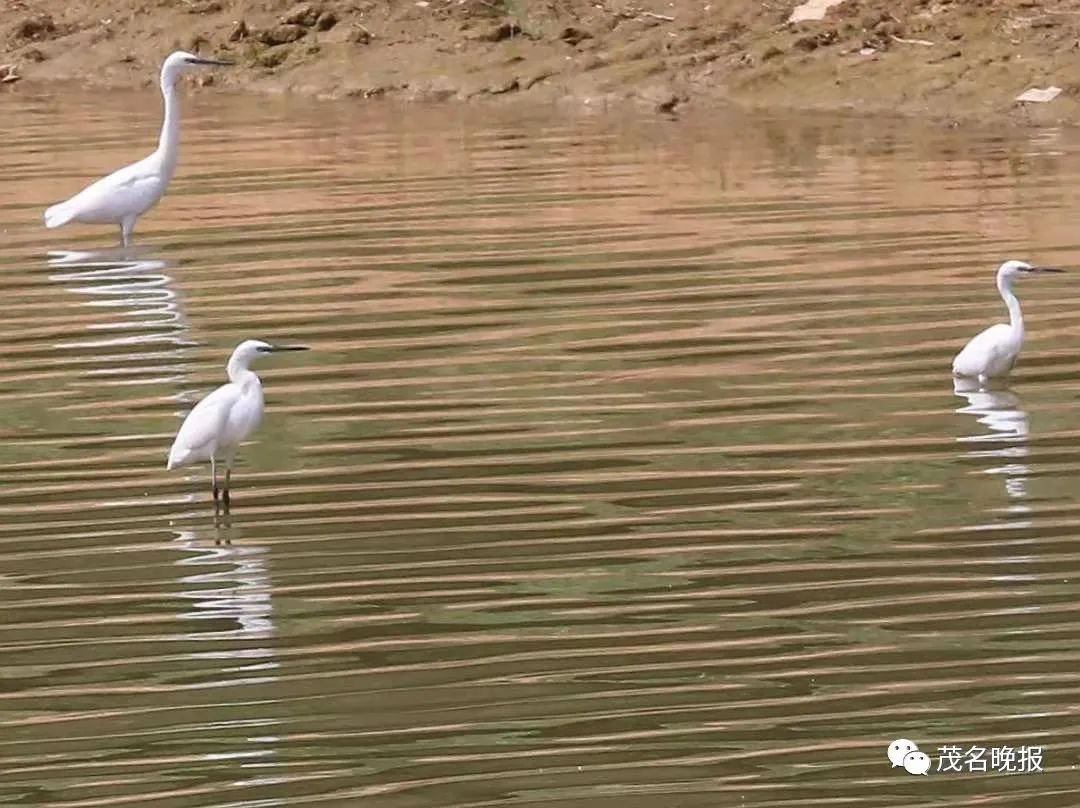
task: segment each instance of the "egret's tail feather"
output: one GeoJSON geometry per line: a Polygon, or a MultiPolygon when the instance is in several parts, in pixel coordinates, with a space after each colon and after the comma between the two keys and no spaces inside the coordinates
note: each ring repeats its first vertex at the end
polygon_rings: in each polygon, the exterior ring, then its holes
{"type": "Polygon", "coordinates": [[[171,471],[186,464],[191,461],[190,453],[185,449],[174,446],[170,452],[167,464],[167,470],[171,471]]]}
{"type": "Polygon", "coordinates": [[[49,207],[44,214],[45,226],[50,229],[64,225],[71,221],[76,213],[64,202],[49,207]]]}

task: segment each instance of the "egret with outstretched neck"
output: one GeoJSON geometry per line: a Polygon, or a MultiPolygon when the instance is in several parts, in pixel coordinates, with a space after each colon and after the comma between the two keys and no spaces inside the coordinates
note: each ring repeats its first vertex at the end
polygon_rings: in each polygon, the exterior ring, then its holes
{"type": "Polygon", "coordinates": [[[178,50],[165,59],[161,70],[160,84],[164,102],[164,117],[157,149],[147,157],[101,178],[69,199],[48,208],[44,215],[46,227],[52,229],[71,222],[99,224],[110,223],[120,225],[122,246],[130,246],[134,226],[138,218],[153,207],[163,195],[173,175],[177,162],[180,131],[180,111],[175,85],[181,74],[192,67],[202,65],[231,65],[231,61],[206,58],[178,50]]]}
{"type": "Polygon", "coordinates": [[[981,384],[992,378],[1006,376],[1012,369],[1019,355],[1025,335],[1023,317],[1019,301],[1012,289],[1014,280],[1025,275],[1040,273],[1060,273],[1061,269],[1037,266],[1018,260],[1008,260],[999,267],[996,278],[997,288],[1009,311],[1010,319],[1008,324],[1001,323],[991,326],[972,338],[953,360],[953,376],[977,378],[981,384]]]}
{"type": "Polygon", "coordinates": [[[208,459],[211,465],[212,491],[216,507],[219,497],[217,464],[220,459],[225,463],[224,486],[221,490],[225,508],[230,506],[231,469],[239,446],[257,427],[263,414],[264,402],[261,380],[249,367],[252,361],[264,354],[278,352],[307,350],[306,346],[277,346],[258,340],[246,340],[238,345],[232,354],[227,365],[228,383],[218,388],[197,403],[182,423],[169,453],[167,469],[171,470],[208,459]]]}

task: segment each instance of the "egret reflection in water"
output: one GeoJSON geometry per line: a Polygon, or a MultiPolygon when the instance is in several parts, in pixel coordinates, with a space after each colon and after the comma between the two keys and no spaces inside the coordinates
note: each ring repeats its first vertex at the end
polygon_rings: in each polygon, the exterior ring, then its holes
{"type": "MultiPolygon", "coordinates": [[[[54,346],[79,356],[79,371],[67,384],[94,388],[145,387],[160,391],[163,384],[177,403],[178,413],[192,403],[191,366],[185,360],[185,351],[192,343],[183,300],[167,270],[169,263],[154,254],[133,249],[115,248],[97,251],[50,251],[47,255],[48,279],[80,298],[83,305],[93,310],[91,316],[79,318],[87,324],[70,332],[54,346]]],[[[136,437],[148,435],[153,428],[136,410],[131,413],[129,434],[136,437]]],[[[185,493],[179,501],[192,502],[195,496],[185,493]]],[[[176,494],[169,494],[166,501],[177,502],[176,494]]],[[[101,411],[94,410],[91,419],[102,417],[101,411]]]]}
{"type": "MultiPolygon", "coordinates": [[[[194,643],[194,649],[182,656],[186,679],[197,687],[252,688],[264,687],[278,680],[280,665],[273,645],[276,634],[272,603],[273,583],[269,574],[267,546],[258,544],[231,543],[232,528],[224,529],[215,521],[212,542],[204,524],[172,527],[180,596],[185,605],[176,618],[181,630],[174,639],[185,645],[194,643]]],[[[272,780],[283,763],[278,759],[280,739],[275,729],[280,722],[273,705],[257,698],[234,697],[228,716],[215,716],[206,734],[228,735],[229,743],[219,743],[203,757],[215,766],[239,766],[232,776],[257,784],[272,780]]]]}
{"type": "Polygon", "coordinates": [[[231,541],[232,526],[224,527],[215,523],[213,543],[199,537],[200,530],[175,528],[176,536],[174,543],[181,553],[176,562],[182,574],[179,579],[182,597],[191,602],[193,608],[179,615],[180,621],[214,619],[223,619],[232,624],[211,632],[200,631],[185,635],[186,639],[238,640],[252,645],[209,654],[195,654],[199,658],[248,659],[273,657],[273,649],[262,644],[274,636],[271,598],[272,586],[267,565],[267,547],[260,545],[240,542],[234,546],[231,541]]]}
{"type": "MultiPolygon", "coordinates": [[[[87,306],[108,310],[111,315],[106,322],[100,322],[86,327],[94,336],[72,340],[59,346],[71,348],[118,348],[157,343],[174,347],[166,353],[178,359],[180,348],[190,344],[188,337],[189,326],[184,312],[182,298],[173,287],[173,278],[166,272],[167,262],[151,254],[141,256],[131,250],[112,249],[97,251],[50,251],[46,259],[51,271],[49,279],[76,294],[85,296],[87,306]]],[[[138,358],[159,361],[163,357],[142,352],[138,358]]]]}
{"type": "MultiPolygon", "coordinates": [[[[1023,461],[1031,454],[1027,442],[1029,431],[1028,416],[1016,394],[1009,389],[994,389],[982,386],[975,379],[955,378],[954,393],[967,401],[967,405],[956,410],[958,414],[973,415],[983,428],[975,434],[957,437],[958,442],[973,445],[964,455],[973,458],[984,458],[1006,461],[1002,464],[985,469],[985,473],[1004,476],[1006,494],[1013,499],[1027,498],[1027,481],[1031,468],[1023,461]]],[[[1016,503],[1009,509],[1027,511],[1027,506],[1016,503]]]]}

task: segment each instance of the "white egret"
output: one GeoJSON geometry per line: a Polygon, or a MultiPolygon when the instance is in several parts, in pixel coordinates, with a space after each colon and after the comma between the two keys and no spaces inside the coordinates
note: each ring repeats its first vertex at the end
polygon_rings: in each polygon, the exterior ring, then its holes
{"type": "Polygon", "coordinates": [[[953,372],[955,376],[976,378],[984,384],[988,379],[1007,375],[1015,364],[1024,340],[1024,324],[1019,300],[1012,291],[1012,285],[1015,279],[1029,274],[1048,272],[1064,272],[1060,269],[1035,266],[1019,260],[1008,260],[1001,265],[996,276],[997,288],[1009,311],[1010,320],[1008,324],[1001,323],[991,326],[972,338],[953,360],[953,372]]]}
{"type": "Polygon", "coordinates": [[[238,447],[258,427],[264,408],[264,400],[260,378],[248,367],[253,360],[266,353],[307,350],[306,346],[275,346],[259,340],[245,340],[235,348],[227,365],[228,383],[218,388],[199,401],[185,419],[178,432],[169,453],[167,469],[171,470],[197,462],[209,460],[211,464],[213,497],[216,504],[219,496],[216,466],[219,459],[224,460],[226,468],[223,491],[224,505],[229,506],[231,471],[238,447]]]}
{"type": "Polygon", "coordinates": [[[231,61],[206,58],[178,50],[165,59],[161,70],[160,85],[164,100],[164,117],[157,149],[147,157],[101,178],[69,199],[48,208],[44,215],[46,227],[52,229],[71,222],[120,224],[123,247],[130,246],[132,231],[138,217],[153,207],[163,195],[175,170],[178,156],[180,115],[175,86],[180,74],[197,65],[231,65],[231,61]]]}

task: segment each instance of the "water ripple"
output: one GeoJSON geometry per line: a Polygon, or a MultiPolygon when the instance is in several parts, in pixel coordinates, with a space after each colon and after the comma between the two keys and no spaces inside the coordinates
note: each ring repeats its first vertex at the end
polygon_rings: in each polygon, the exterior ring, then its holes
{"type": "Polygon", "coordinates": [[[1080,517],[1073,340],[1080,332],[1071,280],[1036,281],[1022,287],[1030,337],[1011,388],[953,390],[948,361],[966,338],[1002,313],[991,272],[1008,255],[1077,266],[1073,137],[946,131],[893,122],[737,117],[669,122],[221,98],[207,91],[188,98],[183,161],[169,196],[140,223],[136,251],[115,250],[109,229],[42,230],[39,211],[153,140],[144,95],[11,97],[14,132],[3,154],[8,228],[1,250],[0,591],[0,804],[56,806],[148,805],[241,808],[284,805],[581,806],[1071,805],[1080,609],[1080,517]],[[228,350],[251,336],[311,344],[311,353],[264,362],[266,423],[241,456],[230,519],[214,518],[203,468],[167,475],[164,454],[184,412],[221,377],[228,350]],[[907,736],[931,752],[943,744],[1045,746],[1045,774],[910,777],[888,767],[886,745],[907,736]]]}

